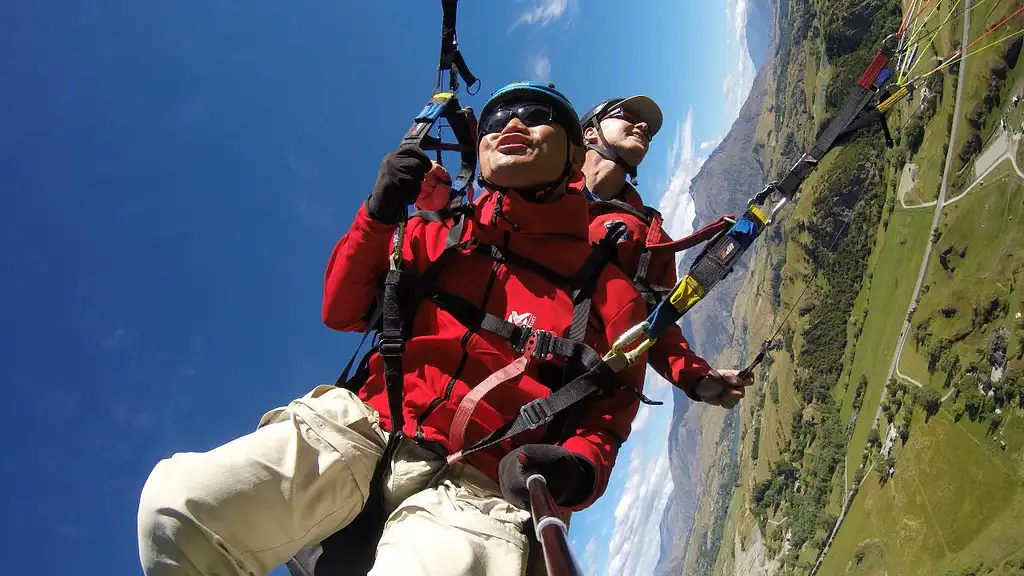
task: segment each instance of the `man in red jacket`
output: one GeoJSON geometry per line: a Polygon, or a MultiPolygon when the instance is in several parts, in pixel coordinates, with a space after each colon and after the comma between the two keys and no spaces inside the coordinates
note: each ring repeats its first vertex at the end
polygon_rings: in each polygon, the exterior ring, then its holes
{"type": "Polygon", "coordinates": [[[615,266],[597,266],[588,237],[588,201],[582,192],[583,134],[573,106],[549,84],[516,83],[497,90],[481,111],[478,133],[481,194],[457,218],[410,218],[405,225],[397,269],[388,270],[396,227],[417,196],[431,162],[418,148],[402,147],[384,157],[375,188],[335,248],[326,270],[322,313],[325,324],[337,330],[365,331],[372,306],[383,307],[381,338],[353,388],[325,386],[265,415],[256,431],[205,453],[178,454],[157,464],[143,489],[139,513],[140,557],[146,574],[265,574],[301,550],[324,541],[358,519],[378,500],[388,520],[378,543],[371,575],[521,575],[527,554],[527,476],[542,473],[557,504],[572,511],[586,508],[604,492],[620,445],[627,439],[641,398],[645,358],[615,374],[599,361],[619,335],[645,318],[646,308],[630,282],[615,266]]]}
{"type": "MultiPolygon", "coordinates": [[[[618,222],[623,222],[628,230],[617,246],[617,259],[624,272],[632,278],[651,308],[664,296],[664,289],[673,287],[676,282],[675,252],[669,246],[655,247],[669,243],[671,239],[661,226],[661,216],[655,209],[645,206],[641,197],[626,176],[635,183],[637,169],[647,154],[651,141],[661,128],[663,119],[660,107],[649,96],[636,96],[604,100],[585,113],[581,119],[587,151],[583,169],[587,188],[595,201],[591,209],[590,237],[594,242],[603,237],[609,227],[618,222]]],[[[740,378],[737,370],[713,370],[704,359],[691,350],[679,327],[673,324],[649,350],[649,363],[661,376],[681,389],[693,400],[731,408],[744,396],[744,388],[751,383],[751,378],[740,378]]]]}

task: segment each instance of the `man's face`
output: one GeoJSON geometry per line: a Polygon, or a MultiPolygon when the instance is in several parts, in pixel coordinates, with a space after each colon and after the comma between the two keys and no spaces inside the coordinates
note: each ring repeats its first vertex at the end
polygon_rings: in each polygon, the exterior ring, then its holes
{"type": "MultiPolygon", "coordinates": [[[[632,166],[638,166],[643,160],[649,148],[650,140],[648,125],[637,116],[626,110],[616,107],[603,116],[600,122],[601,129],[608,146],[616,150],[623,160],[632,166]]],[[[600,143],[596,129],[588,127],[585,135],[586,139],[594,143],[600,143]]]]}
{"type": "Polygon", "coordinates": [[[486,118],[481,118],[481,125],[484,133],[478,145],[478,154],[481,177],[498,186],[508,188],[527,188],[553,181],[561,175],[565,167],[568,141],[565,129],[552,122],[550,108],[527,103],[502,105],[486,118]]]}

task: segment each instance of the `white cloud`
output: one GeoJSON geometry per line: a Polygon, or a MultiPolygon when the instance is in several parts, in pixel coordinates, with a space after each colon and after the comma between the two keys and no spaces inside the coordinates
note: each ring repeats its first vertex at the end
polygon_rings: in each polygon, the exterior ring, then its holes
{"type": "MultiPolygon", "coordinates": [[[[680,238],[693,232],[693,223],[696,215],[694,201],[690,191],[690,182],[699,170],[706,158],[695,154],[693,140],[693,112],[692,108],[687,111],[686,119],[677,127],[675,140],[671,146],[672,156],[668,162],[670,175],[659,205],[659,210],[663,215],[666,232],[673,238],[680,238]]],[[[677,258],[681,258],[681,254],[677,254],[677,258]]]]}
{"type": "Polygon", "coordinates": [[[657,442],[656,456],[648,456],[640,445],[635,446],[629,466],[627,482],[614,513],[615,524],[609,547],[609,558],[606,564],[606,575],[635,574],[652,574],[660,556],[660,523],[665,507],[672,492],[673,486],[668,467],[668,455],[661,442],[657,442]]]}
{"type": "Polygon", "coordinates": [[[534,24],[544,27],[562,18],[569,11],[569,20],[571,23],[572,15],[578,8],[578,0],[534,0],[530,8],[524,11],[510,29],[510,31],[521,24],[533,25],[534,24]]]}
{"type": "Polygon", "coordinates": [[[582,560],[582,564],[587,570],[586,574],[596,574],[598,565],[597,562],[597,555],[598,549],[596,537],[589,540],[585,548],[582,560]]]}
{"type": "Polygon", "coordinates": [[[747,18],[747,0],[727,0],[726,9],[727,18],[733,29],[734,36],[737,41],[745,42],[745,29],[747,18]]]}
{"type": "Polygon", "coordinates": [[[528,68],[531,80],[542,82],[549,82],[551,74],[551,65],[549,57],[545,53],[541,52],[533,56],[529,61],[528,68]]]}
{"type": "Polygon", "coordinates": [[[649,420],[650,414],[650,406],[645,404],[641,404],[635,417],[631,425],[631,434],[640,432],[646,425],[649,420]]]}
{"type": "Polygon", "coordinates": [[[705,140],[700,143],[699,148],[702,151],[707,150],[712,148],[716,145],[716,141],[712,140],[705,140]]]}
{"type": "Polygon", "coordinates": [[[751,88],[756,71],[746,47],[746,27],[748,11],[747,0],[726,0],[726,18],[731,28],[732,34],[726,36],[726,43],[736,51],[737,60],[734,68],[727,73],[722,81],[726,119],[730,124],[736,117],[751,88]]]}

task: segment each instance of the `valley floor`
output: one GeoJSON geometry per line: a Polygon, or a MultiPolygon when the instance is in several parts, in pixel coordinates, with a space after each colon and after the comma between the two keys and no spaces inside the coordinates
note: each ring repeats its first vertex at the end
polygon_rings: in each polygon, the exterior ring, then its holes
{"type": "MultiPolygon", "coordinates": [[[[726,537],[715,574],[995,574],[1024,574],[1024,402],[1024,388],[1014,389],[1024,376],[1024,171],[1024,105],[1010,99],[1024,90],[1024,65],[1011,70],[1001,102],[982,122],[967,122],[968,112],[977,107],[985,90],[978,90],[999,56],[963,63],[957,75],[945,77],[945,101],[927,129],[926,145],[890,176],[889,203],[871,251],[864,283],[851,316],[843,374],[832,393],[848,440],[821,523],[803,547],[791,549],[793,496],[758,520],[751,502],[753,492],[778,473],[778,459],[794,452],[790,428],[818,419],[815,406],[802,403],[794,386],[792,350],[801,348],[800,318],[788,344],[741,413],[743,437],[739,478],[727,519],[726,537]],[[985,145],[964,161],[962,143],[979,135],[985,145]],[[1001,366],[991,360],[999,337],[1004,340],[1001,366]]],[[[964,18],[948,41],[965,43],[987,24],[964,18]]],[[[796,278],[807,271],[798,251],[786,250],[786,273],[796,278]]],[[[804,473],[822,448],[813,437],[800,451],[810,458],[792,462],[804,473]]],[[[781,301],[792,303],[802,287],[801,280],[782,281],[781,301]]],[[[771,273],[772,262],[764,262],[752,273],[751,285],[763,284],[771,273]]],[[[751,306],[750,319],[765,312],[763,298],[751,306]]],[[[750,342],[766,336],[752,326],[750,342]]]]}

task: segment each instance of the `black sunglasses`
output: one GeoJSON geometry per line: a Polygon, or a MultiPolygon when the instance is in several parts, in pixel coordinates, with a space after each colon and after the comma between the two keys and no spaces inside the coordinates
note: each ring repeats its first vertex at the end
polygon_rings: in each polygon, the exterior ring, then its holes
{"type": "Polygon", "coordinates": [[[543,104],[529,103],[514,105],[495,108],[487,117],[480,119],[480,136],[502,131],[513,117],[517,118],[528,127],[534,127],[554,122],[554,111],[550,106],[543,104]]]}
{"type": "MultiPolygon", "coordinates": [[[[645,121],[637,115],[621,107],[620,108],[616,108],[605,114],[602,119],[615,118],[623,120],[634,125],[639,124],[645,121]]],[[[644,133],[648,140],[652,140],[652,136],[649,128],[645,128],[644,133]]]]}

